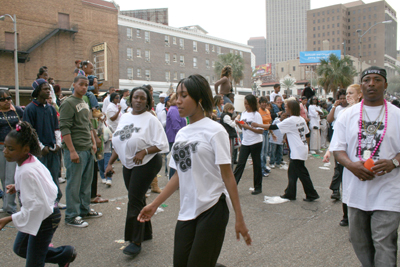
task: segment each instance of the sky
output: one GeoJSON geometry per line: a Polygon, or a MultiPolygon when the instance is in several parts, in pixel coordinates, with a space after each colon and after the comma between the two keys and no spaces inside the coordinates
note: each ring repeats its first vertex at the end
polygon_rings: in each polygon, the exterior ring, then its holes
{"type": "MultiPolygon", "coordinates": [[[[168,8],[169,22],[169,26],[178,27],[193,25],[199,25],[208,32],[209,35],[236,42],[246,44],[250,37],[266,36],[265,0],[249,0],[245,1],[241,0],[204,0],[200,1],[176,0],[150,0],[146,1],[118,0],[113,0],[120,6],[120,10],[128,10],[154,8],[168,8]]],[[[319,8],[342,3],[354,2],[346,0],[311,0],[311,9],[319,8]]],[[[398,18],[400,15],[400,0],[385,0],[396,12],[398,18]]],[[[397,42],[398,49],[400,49],[400,27],[398,27],[397,42]]],[[[378,0],[364,0],[364,3],[376,2],[378,0]]]]}

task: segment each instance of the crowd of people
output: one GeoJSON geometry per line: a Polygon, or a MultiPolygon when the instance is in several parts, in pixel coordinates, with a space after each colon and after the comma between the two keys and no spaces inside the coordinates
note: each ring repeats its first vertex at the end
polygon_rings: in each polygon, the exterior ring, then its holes
{"type": "Polygon", "coordinates": [[[400,110],[384,98],[387,83],[385,70],[378,67],[370,67],[362,72],[360,84],[354,84],[337,92],[336,101],[319,99],[307,82],[300,98],[281,95],[280,84],[275,84],[273,93],[268,97],[245,96],[243,113],[235,110],[232,88],[232,67],[226,66],[222,71],[220,80],[215,83],[215,97],[205,77],[195,74],[181,80],[172,94],[159,94],[159,103],[155,106],[152,86],[148,85],[117,91],[112,86],[104,96],[102,108],[97,97],[101,84],[93,74],[92,62],[77,60],[71,90],[73,95],[65,97],[45,66],[41,67],[32,86],[32,102],[23,109],[12,104],[10,92],[0,89],[0,154],[3,207],[1,211],[10,215],[0,219],[0,229],[12,221],[18,230],[14,246],[15,253],[26,259],[27,266],[44,266],[45,262],[67,266],[76,259],[77,252],[73,246],[48,247],[61,219],[60,209],[65,209],[65,225],[84,228],[89,226],[88,219],[100,218],[103,214],[91,208],[90,203],[103,203],[109,201],[97,194],[98,172],[104,186],[112,187],[113,165],[117,160],[121,161],[123,178],[128,194],[125,239],[130,244],[123,249],[124,254],[135,257],[140,253],[144,242],[153,238],[151,219],[159,206],[179,188],[180,209],[175,230],[173,266],[216,266],[223,243],[230,210],[235,211],[235,229],[238,240],[241,235],[248,246],[252,242],[242,214],[238,191],[238,185],[247,164],[252,164],[254,189],[250,194],[255,195],[262,193],[263,178],[276,168],[287,169],[288,184],[280,198],[295,201],[297,194],[297,179],[301,181],[306,197],[302,200],[312,202],[320,198],[314,187],[305,163],[309,156],[326,151],[323,161],[328,163],[333,152],[335,167],[330,188],[332,192],[331,199],[343,201],[343,217],[340,222],[341,227],[349,225],[350,237],[355,253],[363,266],[395,266],[397,254],[397,231],[400,222],[399,175],[400,148],[397,139],[400,110]],[[158,175],[162,171],[169,180],[163,191],[158,187],[158,175]],[[146,194],[149,188],[158,195],[150,204],[146,204],[146,194]],[[17,210],[15,192],[20,194],[21,209],[17,210]],[[61,192],[59,184],[66,181],[65,196],[61,192]],[[289,164],[282,159],[285,152],[289,153],[289,164]],[[65,181],[61,176],[62,165],[66,170],[65,181]]]}

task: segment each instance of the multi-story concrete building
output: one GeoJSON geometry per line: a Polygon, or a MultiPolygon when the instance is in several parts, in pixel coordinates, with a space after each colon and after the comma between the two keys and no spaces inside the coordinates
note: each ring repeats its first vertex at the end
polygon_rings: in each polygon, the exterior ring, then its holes
{"type": "Polygon", "coordinates": [[[251,47],[244,44],[237,43],[207,35],[205,30],[198,26],[191,26],[180,28],[176,28],[156,23],[127,16],[119,15],[118,21],[119,41],[119,65],[120,88],[130,89],[134,87],[149,83],[154,87],[156,91],[166,92],[170,89],[175,88],[180,79],[196,73],[203,75],[209,82],[211,86],[221,77],[214,72],[214,64],[218,59],[218,54],[232,53],[240,55],[243,57],[245,65],[244,74],[244,78],[238,85],[238,92],[251,92],[251,47]]]}
{"type": "MultiPolygon", "coordinates": [[[[32,84],[41,66],[47,66],[49,70],[49,76],[54,78],[57,83],[64,88],[70,87],[74,77],[73,72],[75,67],[74,61],[78,59],[92,61],[96,67],[95,72],[99,79],[103,81],[103,89],[112,86],[118,86],[118,67],[119,63],[118,50],[118,9],[113,3],[100,0],[62,0],[58,1],[46,0],[17,1],[2,0],[0,14],[15,14],[17,19],[18,45],[18,53],[19,85],[23,94],[26,89],[26,98],[21,98],[21,105],[29,103],[30,92],[32,91],[32,84]]],[[[14,41],[13,22],[7,18],[0,22],[1,28],[0,43],[0,87],[14,88],[14,61],[13,57],[14,41]]]]}
{"type": "Polygon", "coordinates": [[[360,58],[361,51],[361,61],[371,65],[385,66],[389,74],[394,74],[392,64],[395,65],[397,56],[397,22],[396,13],[390,5],[385,1],[374,2],[366,4],[362,1],[356,1],[346,4],[340,4],[322,8],[311,10],[307,12],[307,51],[314,51],[322,50],[322,45],[323,41],[329,41],[329,50],[342,50],[342,54],[349,55],[360,58]],[[359,36],[363,35],[360,45],[359,36]],[[391,23],[380,23],[391,20],[391,23]]]}
{"type": "Polygon", "coordinates": [[[310,0],[266,0],[266,63],[276,63],[299,58],[299,52],[307,48],[307,12],[310,8],[310,0]]]}
{"type": "Polygon", "coordinates": [[[255,56],[255,64],[256,66],[266,64],[266,41],[265,37],[251,37],[248,41],[247,43],[248,45],[253,47],[252,50],[255,56]]]}
{"type": "Polygon", "coordinates": [[[144,20],[150,21],[163,24],[168,26],[168,8],[161,8],[157,9],[150,9],[132,10],[120,11],[120,15],[123,15],[138,18],[144,20]]]}

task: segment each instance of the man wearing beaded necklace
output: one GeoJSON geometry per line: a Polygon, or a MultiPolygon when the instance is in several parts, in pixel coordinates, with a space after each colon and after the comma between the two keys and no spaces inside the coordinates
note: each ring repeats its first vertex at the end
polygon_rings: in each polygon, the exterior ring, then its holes
{"type": "Polygon", "coordinates": [[[331,148],[337,161],[345,167],[343,174],[343,202],[348,205],[349,213],[350,237],[355,253],[363,266],[397,266],[397,232],[400,221],[400,170],[399,166],[400,156],[400,145],[398,141],[398,137],[400,130],[400,110],[384,100],[384,92],[387,87],[386,70],[380,67],[372,66],[361,73],[361,84],[364,100],[343,112],[336,122],[334,135],[331,144],[331,148]],[[363,164],[367,161],[372,161],[374,166],[370,169],[363,164]]]}

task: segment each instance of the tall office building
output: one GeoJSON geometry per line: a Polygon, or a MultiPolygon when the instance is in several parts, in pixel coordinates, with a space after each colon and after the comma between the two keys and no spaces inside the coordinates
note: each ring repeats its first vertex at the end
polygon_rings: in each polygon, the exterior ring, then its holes
{"type": "Polygon", "coordinates": [[[251,37],[248,41],[247,43],[248,45],[254,47],[251,49],[255,57],[255,65],[257,66],[261,65],[266,64],[266,39],[263,37],[251,37]]]}
{"type": "Polygon", "coordinates": [[[362,1],[356,1],[345,4],[340,4],[307,11],[307,26],[308,30],[307,35],[307,51],[314,51],[325,50],[321,47],[323,42],[329,42],[329,50],[341,50],[342,54],[349,55],[359,58],[361,53],[361,61],[371,65],[384,66],[390,75],[394,75],[394,68],[391,66],[396,64],[397,58],[397,24],[396,11],[385,1],[379,1],[366,4],[362,1]],[[361,52],[359,36],[361,35],[361,52]],[[390,21],[392,23],[381,23],[390,21]]]}
{"type": "Polygon", "coordinates": [[[295,59],[299,56],[299,51],[305,51],[307,44],[307,12],[310,8],[310,0],[266,0],[266,63],[275,63],[295,59]]]}

